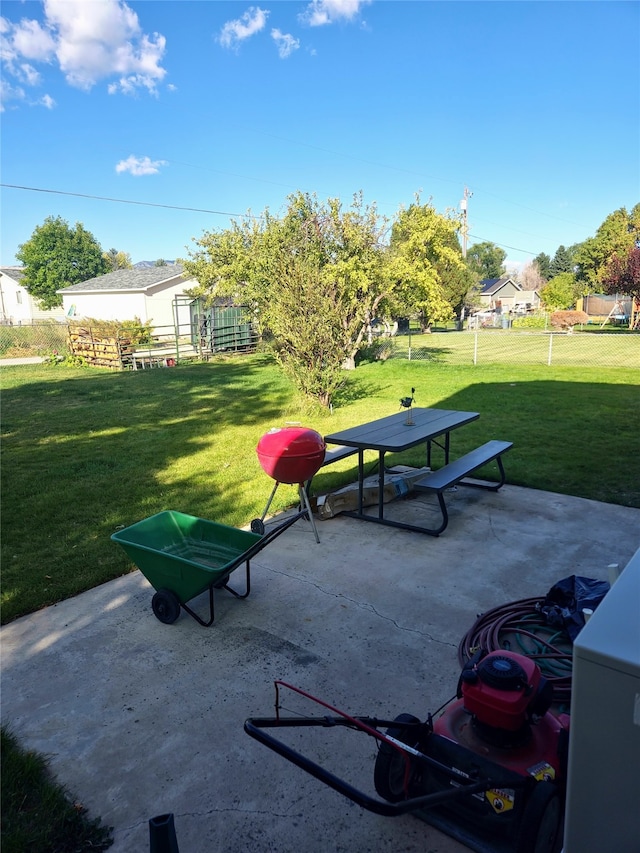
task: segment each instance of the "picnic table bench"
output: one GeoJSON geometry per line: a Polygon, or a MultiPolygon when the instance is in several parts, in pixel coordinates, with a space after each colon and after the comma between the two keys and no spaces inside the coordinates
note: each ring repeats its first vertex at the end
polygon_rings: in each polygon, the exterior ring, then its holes
{"type": "Polygon", "coordinates": [[[492,491],[497,491],[504,485],[506,477],[501,455],[512,448],[512,442],[493,440],[486,443],[463,456],[450,462],[441,468],[428,474],[413,484],[414,492],[433,493],[437,495],[442,515],[442,523],[438,528],[424,529],[429,533],[436,536],[443,532],[448,524],[448,513],[444,497],[444,492],[458,483],[472,487],[481,488],[492,491]],[[468,482],[464,479],[471,475],[475,470],[495,460],[498,466],[500,479],[497,483],[481,482],[468,482]]]}
{"type": "Polygon", "coordinates": [[[327,448],[325,452],[325,457],[321,467],[324,467],[342,459],[358,453],[358,448],[338,445],[338,446],[327,448]]]}

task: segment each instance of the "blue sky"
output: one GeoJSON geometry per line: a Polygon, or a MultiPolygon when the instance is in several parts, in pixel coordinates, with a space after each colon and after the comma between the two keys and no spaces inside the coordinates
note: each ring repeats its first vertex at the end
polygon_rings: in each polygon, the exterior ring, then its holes
{"type": "Polygon", "coordinates": [[[400,0],[316,0],[312,2],[257,2],[77,0],[2,1],[1,265],[16,264],[15,251],[49,215],[84,224],[104,248],[128,251],[133,261],[182,258],[205,231],[223,229],[242,214],[283,213],[288,195],[299,190],[316,193],[320,200],[339,197],[347,207],[357,191],[390,220],[419,193],[440,212],[457,208],[468,186],[469,245],[487,239],[504,246],[509,262],[520,264],[591,236],[609,213],[640,202],[640,4],[636,2],[525,2],[404,2],[400,0]],[[119,203],[95,197],[145,203],[119,203]]]}

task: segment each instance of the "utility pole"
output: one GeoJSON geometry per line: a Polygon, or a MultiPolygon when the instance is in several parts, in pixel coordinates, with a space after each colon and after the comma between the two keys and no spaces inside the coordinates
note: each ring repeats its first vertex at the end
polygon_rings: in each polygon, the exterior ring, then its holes
{"type": "Polygon", "coordinates": [[[462,212],[462,255],[466,260],[467,254],[468,222],[468,200],[473,194],[465,185],[463,198],[460,202],[460,208],[462,212]]]}

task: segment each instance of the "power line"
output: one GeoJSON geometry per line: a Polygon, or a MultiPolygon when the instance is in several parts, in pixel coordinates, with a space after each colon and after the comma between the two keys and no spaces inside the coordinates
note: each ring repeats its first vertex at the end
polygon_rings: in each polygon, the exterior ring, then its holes
{"type": "Polygon", "coordinates": [[[521,252],[535,256],[540,253],[533,252],[529,250],[525,250],[518,247],[509,246],[508,244],[498,243],[495,241],[475,235],[469,234],[469,236],[476,240],[479,240],[483,242],[490,242],[501,247],[521,252]]]}
{"type": "Polygon", "coordinates": [[[138,205],[177,210],[235,217],[244,217],[254,219],[261,219],[264,217],[247,214],[242,214],[220,211],[173,205],[114,198],[73,192],[0,183],[1,187],[37,192],[54,194],[84,198],[94,200],[100,200],[118,203],[138,205]]]}
{"type": "MultiPolygon", "coordinates": [[[[195,212],[241,218],[260,219],[265,217],[246,213],[242,214],[206,209],[157,203],[107,197],[73,192],[0,183],[1,187],[37,192],[84,198],[92,200],[100,200],[109,202],[153,207],[191,212],[195,212]]],[[[471,234],[467,234],[474,239],[486,242],[491,242],[502,247],[534,256],[538,253],[501,243],[471,234]]]]}

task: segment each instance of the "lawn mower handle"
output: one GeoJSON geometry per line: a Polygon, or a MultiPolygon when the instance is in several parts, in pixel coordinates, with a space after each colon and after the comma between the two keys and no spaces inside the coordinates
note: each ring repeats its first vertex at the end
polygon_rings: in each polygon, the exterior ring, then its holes
{"type": "MultiPolygon", "coordinates": [[[[426,756],[422,756],[422,760],[427,761],[456,780],[458,786],[452,786],[450,790],[436,792],[395,803],[379,800],[361,791],[269,734],[263,729],[281,727],[324,726],[351,726],[352,722],[341,717],[325,717],[320,719],[280,718],[250,718],[245,721],[244,728],[246,733],[314,777],[362,807],[382,816],[397,816],[420,809],[426,809],[467,796],[501,786],[503,780],[488,778],[466,784],[446,766],[426,756]]],[[[394,721],[378,720],[366,717],[357,717],[358,721],[374,728],[379,726],[390,727],[398,724],[394,721]]],[[[521,786],[525,787],[531,781],[523,777],[521,786]]],[[[513,780],[509,786],[514,787],[513,780]]]]}

